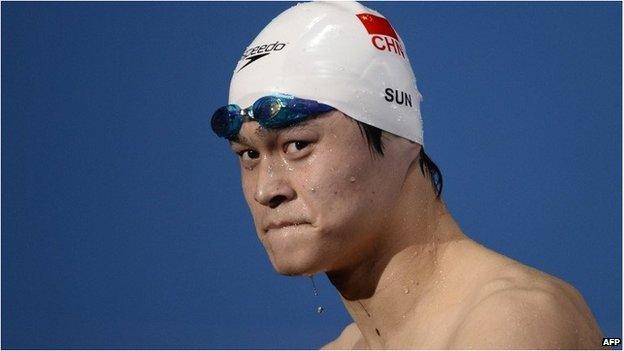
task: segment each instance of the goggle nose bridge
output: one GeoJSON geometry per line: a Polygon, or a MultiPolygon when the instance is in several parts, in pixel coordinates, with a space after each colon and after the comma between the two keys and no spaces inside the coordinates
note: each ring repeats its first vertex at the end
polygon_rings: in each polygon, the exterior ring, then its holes
{"type": "Polygon", "coordinates": [[[255,120],[253,113],[253,105],[249,107],[244,109],[242,109],[240,110],[240,114],[243,118],[243,121],[255,120]]]}

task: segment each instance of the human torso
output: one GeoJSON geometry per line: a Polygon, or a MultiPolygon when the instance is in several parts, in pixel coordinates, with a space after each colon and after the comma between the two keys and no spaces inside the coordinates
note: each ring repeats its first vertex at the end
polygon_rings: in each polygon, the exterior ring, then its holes
{"type": "MultiPolygon", "coordinates": [[[[540,289],[566,295],[574,303],[576,311],[579,340],[581,348],[590,348],[600,336],[600,332],[590,311],[580,295],[567,283],[558,278],[532,268],[499,254],[471,241],[457,250],[455,264],[447,268],[448,274],[437,285],[436,291],[422,303],[417,315],[413,314],[386,347],[393,349],[448,349],[456,330],[472,308],[486,296],[501,289],[540,289]]],[[[357,327],[353,323],[332,347],[336,348],[365,349],[369,348],[357,327]]]]}

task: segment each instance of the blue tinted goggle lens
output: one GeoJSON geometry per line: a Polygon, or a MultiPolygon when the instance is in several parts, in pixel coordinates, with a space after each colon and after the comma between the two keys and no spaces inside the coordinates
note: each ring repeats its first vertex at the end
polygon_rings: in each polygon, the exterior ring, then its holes
{"type": "Polygon", "coordinates": [[[239,132],[243,122],[247,120],[255,120],[261,125],[266,128],[283,128],[299,122],[309,117],[309,116],[331,111],[332,107],[313,100],[308,100],[296,98],[288,95],[279,94],[274,96],[266,96],[259,99],[249,108],[243,110],[237,105],[232,104],[220,108],[213,114],[211,122],[213,131],[219,136],[229,139],[234,138],[239,132]]]}
{"type": "Polygon", "coordinates": [[[211,126],[213,130],[218,136],[230,139],[236,136],[241,127],[243,122],[241,114],[241,109],[236,105],[227,105],[216,110],[211,119],[211,126]]]}
{"type": "Polygon", "coordinates": [[[268,97],[263,97],[256,101],[253,105],[253,115],[254,119],[258,121],[262,126],[269,128],[279,126],[281,121],[288,117],[290,115],[287,113],[282,113],[280,116],[280,113],[285,106],[278,98],[268,97]]]}

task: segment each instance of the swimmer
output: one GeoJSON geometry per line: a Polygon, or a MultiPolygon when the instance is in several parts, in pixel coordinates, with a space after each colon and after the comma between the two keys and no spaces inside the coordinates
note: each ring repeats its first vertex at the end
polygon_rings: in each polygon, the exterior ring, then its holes
{"type": "Polygon", "coordinates": [[[356,2],[310,2],[296,5],[280,14],[262,30],[243,53],[235,69],[229,90],[229,104],[216,110],[210,122],[216,135],[227,139],[240,160],[243,193],[253,216],[256,232],[274,268],[282,275],[294,276],[325,273],[338,292],[353,322],[323,349],[600,349],[603,334],[581,294],[569,283],[490,250],[465,235],[442,200],[442,173],[425,152],[420,107],[421,98],[403,41],[383,15],[356,2]]]}

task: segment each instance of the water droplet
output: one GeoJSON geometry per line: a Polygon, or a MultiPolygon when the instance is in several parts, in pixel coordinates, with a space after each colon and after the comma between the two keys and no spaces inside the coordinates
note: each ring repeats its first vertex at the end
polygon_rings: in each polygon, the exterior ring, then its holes
{"type": "Polygon", "coordinates": [[[409,294],[409,288],[405,288],[404,291],[405,294],[409,294]]]}
{"type": "Polygon", "coordinates": [[[318,291],[316,287],[314,279],[312,275],[309,275],[309,277],[311,281],[313,287],[313,291],[315,296],[318,296],[318,291]]]}
{"type": "Polygon", "coordinates": [[[316,192],[316,189],[313,187],[311,187],[310,190],[312,192],[316,192]]]}
{"type": "Polygon", "coordinates": [[[353,176],[350,177],[350,182],[352,182],[352,183],[356,181],[356,178],[353,176]]]}
{"type": "Polygon", "coordinates": [[[324,312],[324,308],[322,306],[318,306],[317,308],[317,312],[318,314],[322,314],[324,312]]]}

